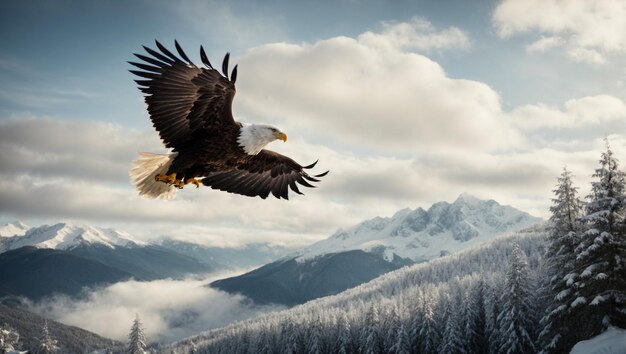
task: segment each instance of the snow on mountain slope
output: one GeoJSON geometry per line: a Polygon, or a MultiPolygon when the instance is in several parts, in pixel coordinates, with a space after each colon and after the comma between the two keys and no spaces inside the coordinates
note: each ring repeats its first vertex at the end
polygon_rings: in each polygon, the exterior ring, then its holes
{"type": "Polygon", "coordinates": [[[609,327],[605,332],[593,338],[577,343],[571,350],[570,354],[621,354],[626,353],[626,330],[614,327],[609,327]]]}
{"type": "Polygon", "coordinates": [[[513,232],[541,221],[542,220],[509,206],[503,206],[492,200],[481,200],[464,193],[459,196],[452,204],[445,202],[435,203],[427,210],[420,208],[414,210],[404,209],[389,218],[378,217],[362,222],[347,230],[339,230],[329,238],[316,243],[298,253],[298,261],[303,262],[324,254],[341,252],[360,249],[368,252],[381,253],[387,261],[392,261],[395,255],[418,262],[425,261],[482,243],[499,234],[513,232]]]}
{"type": "Polygon", "coordinates": [[[137,241],[131,240],[129,234],[115,230],[95,227],[91,226],[76,225],[68,223],[59,223],[51,226],[46,225],[30,229],[23,236],[13,237],[5,241],[5,249],[8,250],[16,249],[25,246],[33,246],[39,248],[48,248],[62,250],[68,250],[81,245],[90,244],[97,244],[112,248],[119,246],[126,247],[141,244],[137,241]]]}
{"type": "Polygon", "coordinates": [[[20,221],[16,221],[14,222],[8,223],[0,227],[0,237],[4,237],[21,236],[25,234],[30,228],[30,227],[20,221]]]}

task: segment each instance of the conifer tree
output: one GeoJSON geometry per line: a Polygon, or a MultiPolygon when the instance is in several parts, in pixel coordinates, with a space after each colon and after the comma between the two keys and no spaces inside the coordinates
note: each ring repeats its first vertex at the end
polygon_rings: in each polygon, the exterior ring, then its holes
{"type": "Polygon", "coordinates": [[[499,352],[509,354],[516,353],[523,354],[536,352],[535,348],[534,341],[531,335],[533,331],[534,315],[530,294],[531,292],[528,266],[525,255],[517,244],[513,244],[513,249],[509,261],[509,268],[506,277],[506,282],[505,291],[503,294],[503,308],[501,312],[498,316],[498,324],[500,328],[500,347],[499,352]]]}
{"type": "Polygon", "coordinates": [[[552,199],[553,204],[550,209],[552,214],[550,219],[552,226],[549,234],[547,248],[545,256],[545,264],[547,283],[546,295],[547,306],[541,322],[542,328],[540,335],[543,353],[558,353],[568,351],[577,341],[577,329],[572,326],[573,316],[568,305],[573,301],[574,293],[567,283],[566,276],[574,272],[576,256],[575,250],[580,240],[580,231],[581,227],[579,219],[582,215],[582,203],[577,195],[577,188],[573,184],[571,172],[564,168],[562,174],[557,179],[557,186],[553,191],[556,197],[552,199]]]}
{"type": "Polygon", "coordinates": [[[626,329],[626,225],[624,220],[626,211],[625,190],[625,174],[618,170],[618,163],[607,141],[606,151],[602,153],[599,168],[595,170],[591,193],[588,198],[585,215],[582,219],[585,228],[580,243],[576,249],[576,272],[573,276],[572,286],[577,296],[570,305],[577,311],[577,316],[582,319],[579,323],[582,339],[590,338],[600,333],[611,325],[626,329]]]}
{"type": "Polygon", "coordinates": [[[394,345],[390,348],[390,352],[396,354],[410,354],[410,342],[407,333],[405,329],[404,324],[401,324],[399,328],[397,329],[397,333],[395,337],[395,341],[394,345]]]}
{"type": "Polygon", "coordinates": [[[2,325],[4,326],[0,326],[0,354],[3,354],[13,350],[15,350],[20,338],[18,332],[13,329],[7,325],[2,325]]]}
{"type": "Polygon", "coordinates": [[[130,331],[129,336],[129,341],[127,353],[130,354],[146,354],[146,339],[143,327],[138,314],[137,314],[130,331]]]}
{"type": "Polygon", "coordinates": [[[468,345],[468,352],[477,353],[489,353],[489,340],[487,330],[487,324],[485,300],[485,285],[484,280],[480,279],[470,295],[469,300],[470,305],[466,312],[466,320],[465,335],[471,333],[468,345]]]}
{"type": "Polygon", "coordinates": [[[435,317],[434,300],[430,295],[426,295],[424,302],[424,314],[422,326],[419,333],[420,337],[421,348],[420,353],[436,353],[441,341],[441,336],[437,325],[437,321],[435,317]]]}
{"type": "Polygon", "coordinates": [[[466,353],[465,334],[463,330],[465,326],[462,323],[464,315],[462,311],[463,307],[460,300],[461,294],[457,294],[454,298],[450,297],[447,302],[446,311],[444,332],[443,333],[441,344],[439,348],[439,353],[444,354],[457,354],[466,353]]]}
{"type": "Polygon", "coordinates": [[[57,345],[57,340],[53,339],[50,335],[48,325],[46,320],[42,329],[42,336],[39,347],[36,353],[43,354],[48,354],[57,353],[59,349],[57,345]]]}
{"type": "Polygon", "coordinates": [[[348,354],[353,352],[352,345],[350,324],[345,314],[346,313],[341,312],[337,320],[337,326],[338,336],[336,346],[338,354],[348,354]]]}
{"type": "Polygon", "coordinates": [[[377,305],[373,304],[366,315],[365,321],[364,325],[362,329],[362,333],[360,341],[362,353],[373,354],[379,353],[380,345],[380,341],[379,330],[380,322],[379,311],[377,305]]]}

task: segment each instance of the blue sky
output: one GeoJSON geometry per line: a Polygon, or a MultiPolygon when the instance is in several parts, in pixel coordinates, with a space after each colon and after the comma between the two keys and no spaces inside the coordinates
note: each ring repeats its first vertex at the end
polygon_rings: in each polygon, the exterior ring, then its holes
{"type": "Polygon", "coordinates": [[[213,2],[209,1],[45,1],[0,3],[0,132],[2,136],[4,176],[16,180],[17,186],[0,185],[4,200],[0,213],[5,221],[20,218],[33,223],[72,220],[144,231],[157,219],[160,232],[185,237],[203,232],[219,243],[224,235],[258,232],[258,239],[289,243],[294,233],[303,234],[311,241],[367,217],[390,214],[403,207],[427,206],[436,200],[451,200],[462,191],[510,204],[540,216],[546,216],[552,184],[564,164],[575,170],[584,192],[605,136],[609,136],[619,158],[624,152],[625,91],[626,11],[620,1],[427,1],[352,1],[316,2],[270,1],[213,2]],[[270,147],[300,159],[313,160],[320,157],[331,170],[330,182],[287,206],[272,202],[243,200],[209,191],[182,193],[174,204],[157,203],[156,212],[145,211],[154,204],[137,200],[125,176],[135,151],[162,151],[126,62],[144,45],[153,46],[154,38],[171,47],[176,38],[195,62],[201,43],[215,63],[229,50],[241,67],[235,110],[243,120],[271,122],[285,128],[291,138],[288,144],[270,147]],[[163,216],[184,205],[198,209],[198,217],[164,223],[163,216]],[[132,211],[120,211],[114,204],[132,205],[132,211]],[[243,218],[267,206],[267,214],[243,218]],[[203,201],[216,199],[221,208],[207,206],[203,201]],[[62,208],[54,200],[66,200],[62,208]]]}

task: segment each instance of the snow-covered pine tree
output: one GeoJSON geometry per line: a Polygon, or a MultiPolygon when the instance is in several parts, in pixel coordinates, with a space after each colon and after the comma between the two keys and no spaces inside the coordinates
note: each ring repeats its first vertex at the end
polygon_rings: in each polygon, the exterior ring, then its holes
{"type": "Polygon", "coordinates": [[[476,286],[471,291],[468,299],[469,305],[466,311],[466,327],[464,331],[466,335],[471,333],[468,345],[468,352],[475,353],[489,353],[489,339],[487,331],[487,324],[485,300],[485,288],[486,288],[484,280],[482,278],[478,280],[476,286]]]}
{"type": "Polygon", "coordinates": [[[592,184],[592,189],[586,205],[585,215],[582,219],[585,228],[580,243],[576,249],[576,268],[575,279],[572,283],[576,296],[571,305],[582,320],[578,322],[583,338],[590,338],[600,333],[610,325],[626,328],[626,232],[625,215],[626,211],[625,176],[618,168],[618,163],[607,141],[606,151],[601,154],[600,166],[592,176],[596,179],[592,184]]]}
{"type": "Polygon", "coordinates": [[[20,338],[19,333],[9,326],[5,324],[5,325],[0,326],[0,354],[4,354],[11,351],[15,350],[20,338]]]}
{"type": "Polygon", "coordinates": [[[361,330],[361,336],[360,341],[361,353],[370,354],[378,354],[381,344],[381,339],[379,334],[380,320],[379,311],[378,307],[376,303],[373,303],[366,315],[365,322],[361,330]]]}
{"type": "Polygon", "coordinates": [[[307,350],[306,352],[310,354],[321,354],[323,351],[323,347],[322,338],[323,332],[321,320],[318,316],[312,320],[307,331],[307,339],[306,344],[307,350]]]}
{"type": "Polygon", "coordinates": [[[453,296],[450,296],[446,303],[446,308],[445,325],[441,343],[439,347],[439,354],[462,354],[467,352],[467,345],[464,330],[465,325],[462,323],[464,316],[463,309],[464,307],[461,302],[462,294],[461,294],[457,284],[455,283],[452,288],[458,293],[453,296]]]}
{"type": "Polygon", "coordinates": [[[497,318],[501,311],[503,299],[502,299],[501,295],[504,291],[505,285],[504,277],[499,274],[497,275],[493,275],[488,278],[488,282],[486,283],[487,289],[485,298],[486,329],[489,347],[488,353],[493,354],[499,354],[500,342],[502,337],[500,331],[497,318]]]}
{"type": "Polygon", "coordinates": [[[143,327],[138,314],[137,314],[133,322],[129,335],[129,340],[127,352],[129,354],[146,354],[146,339],[143,327]]]}
{"type": "Polygon", "coordinates": [[[389,352],[395,354],[408,354],[411,352],[410,345],[410,341],[407,333],[405,329],[404,324],[400,324],[400,326],[397,331],[395,342],[391,348],[390,348],[389,352]]]}
{"type": "Polygon", "coordinates": [[[383,341],[383,346],[382,351],[388,352],[395,345],[397,337],[397,331],[401,324],[399,312],[397,304],[393,304],[391,307],[391,310],[386,313],[383,327],[385,330],[383,341]]]}
{"type": "Polygon", "coordinates": [[[337,333],[338,335],[336,345],[336,349],[338,354],[348,354],[353,352],[353,349],[350,324],[345,313],[341,312],[338,316],[337,321],[337,333]]]}
{"type": "Polygon", "coordinates": [[[424,299],[424,313],[422,326],[419,333],[421,346],[419,353],[436,353],[441,341],[441,336],[435,315],[435,299],[429,294],[427,294],[424,299]]]}
{"type": "Polygon", "coordinates": [[[529,274],[529,270],[525,255],[517,244],[513,244],[513,249],[509,261],[509,268],[506,275],[506,281],[505,290],[503,294],[503,305],[502,310],[498,316],[498,324],[500,328],[500,353],[515,354],[536,353],[533,337],[532,339],[534,319],[534,310],[531,301],[531,294],[529,274]]]}
{"type": "Polygon", "coordinates": [[[42,329],[42,334],[39,347],[38,346],[37,353],[40,354],[51,354],[56,353],[60,350],[57,344],[57,340],[53,339],[50,334],[47,322],[46,320],[42,329]]]}
{"type": "Polygon", "coordinates": [[[583,204],[577,196],[577,188],[573,184],[571,172],[564,168],[562,173],[557,179],[557,185],[553,191],[555,196],[552,200],[553,204],[550,209],[552,214],[550,220],[552,225],[548,238],[548,243],[545,258],[545,266],[547,283],[545,287],[547,306],[543,317],[540,322],[542,326],[540,336],[543,353],[559,353],[568,351],[578,340],[577,331],[572,324],[574,319],[569,306],[574,299],[574,293],[567,283],[566,276],[574,272],[576,256],[575,250],[580,241],[580,233],[581,227],[580,220],[583,204]]]}

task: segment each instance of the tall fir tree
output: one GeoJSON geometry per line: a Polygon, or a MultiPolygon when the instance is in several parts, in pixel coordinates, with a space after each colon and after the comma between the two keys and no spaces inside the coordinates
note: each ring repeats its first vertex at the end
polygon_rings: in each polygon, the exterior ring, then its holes
{"type": "Polygon", "coordinates": [[[20,337],[17,331],[5,324],[5,325],[0,326],[0,354],[4,354],[11,351],[15,350],[18,343],[20,337]]]}
{"type": "Polygon", "coordinates": [[[337,322],[337,329],[338,335],[336,345],[336,349],[338,354],[348,354],[353,352],[352,342],[351,335],[351,329],[350,324],[344,312],[341,312],[338,317],[337,322]]]}
{"type": "Polygon", "coordinates": [[[53,339],[49,331],[47,320],[46,320],[42,329],[42,336],[39,347],[36,351],[39,354],[50,354],[57,353],[60,349],[57,344],[57,340],[53,339]]]}
{"type": "Polygon", "coordinates": [[[533,338],[532,337],[534,321],[534,311],[531,299],[531,294],[529,270],[525,255],[517,244],[513,244],[513,249],[509,261],[509,268],[507,272],[505,292],[503,294],[503,308],[501,312],[498,316],[498,323],[500,330],[500,353],[513,354],[523,354],[536,352],[533,338]]]}
{"type": "Polygon", "coordinates": [[[618,169],[618,163],[607,141],[606,151],[601,154],[600,165],[593,175],[592,189],[586,206],[585,215],[582,219],[585,228],[580,243],[576,249],[576,271],[572,276],[572,286],[576,297],[570,305],[584,321],[579,322],[582,339],[590,338],[600,333],[611,325],[626,329],[626,232],[625,215],[626,211],[625,190],[625,174],[618,169]]]}
{"type": "Polygon", "coordinates": [[[438,349],[440,354],[463,354],[467,352],[467,341],[465,335],[468,334],[464,332],[465,326],[463,322],[465,316],[464,311],[465,307],[461,300],[463,296],[458,288],[458,284],[455,284],[452,289],[458,293],[453,296],[449,296],[446,305],[445,324],[441,344],[438,349]]]}
{"type": "Polygon", "coordinates": [[[143,327],[138,314],[137,314],[133,322],[129,335],[129,340],[127,352],[129,354],[146,354],[146,339],[143,327]]]}
{"type": "Polygon", "coordinates": [[[424,298],[424,313],[423,322],[419,333],[421,346],[419,353],[436,353],[441,341],[441,334],[437,322],[434,305],[435,299],[428,295],[424,298]]]}
{"type": "Polygon", "coordinates": [[[550,221],[551,225],[545,257],[546,283],[545,287],[547,307],[540,322],[542,327],[540,334],[542,353],[566,353],[578,340],[578,332],[572,324],[576,319],[569,306],[573,301],[575,293],[567,282],[567,275],[575,272],[576,248],[580,241],[581,226],[580,219],[582,215],[583,204],[577,194],[578,188],[574,186],[571,172],[564,168],[562,173],[557,179],[557,185],[553,191],[555,196],[552,201],[550,221]]]}
{"type": "Polygon", "coordinates": [[[411,352],[410,347],[410,341],[407,333],[405,329],[404,324],[400,324],[400,328],[397,328],[397,332],[395,338],[395,342],[388,352],[395,354],[408,354],[411,352]]]}
{"type": "Polygon", "coordinates": [[[377,304],[373,303],[366,315],[365,322],[361,332],[360,344],[361,346],[361,353],[376,354],[380,352],[381,342],[380,333],[379,335],[380,319],[379,310],[377,304]]]}

